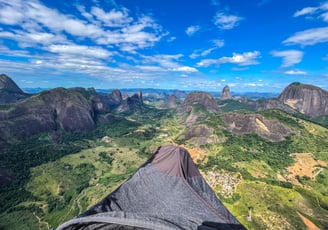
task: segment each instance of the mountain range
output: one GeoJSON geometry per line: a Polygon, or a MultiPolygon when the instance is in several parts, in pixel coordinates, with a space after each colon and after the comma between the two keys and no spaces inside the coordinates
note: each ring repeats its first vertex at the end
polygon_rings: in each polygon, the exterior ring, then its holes
{"type": "Polygon", "coordinates": [[[58,226],[62,222],[82,212],[114,189],[134,172],[159,145],[172,144],[186,147],[209,184],[232,213],[249,229],[296,229],[307,229],[309,221],[318,228],[328,226],[328,171],[327,167],[328,125],[328,92],[315,86],[295,82],[289,85],[275,98],[252,99],[233,95],[228,85],[216,94],[205,92],[161,91],[140,91],[129,93],[116,89],[109,92],[99,92],[92,88],[55,88],[32,94],[24,93],[10,77],[3,74],[0,77],[0,200],[3,205],[0,209],[0,229],[21,229],[22,223],[26,222],[35,228],[45,229],[58,226]]]}
{"type": "MultiPolygon", "coordinates": [[[[131,96],[126,96],[124,99],[120,90],[114,90],[110,93],[97,93],[94,89],[74,88],[68,89],[62,88],[58,88],[47,90],[37,94],[27,94],[22,91],[10,77],[3,74],[0,77],[0,102],[7,105],[6,109],[0,110],[0,147],[8,146],[13,140],[26,137],[48,131],[55,131],[59,129],[67,131],[76,131],[91,130],[95,128],[97,122],[106,122],[106,114],[114,112],[122,113],[131,110],[144,104],[141,91],[131,96]]],[[[328,115],[328,92],[320,88],[314,86],[297,83],[292,83],[284,89],[282,93],[275,99],[249,100],[247,98],[237,99],[242,104],[252,106],[256,111],[267,109],[280,109],[290,113],[300,113],[311,118],[315,118],[328,115]]],[[[186,95],[179,93],[171,95],[177,98],[184,99],[182,106],[178,109],[181,113],[191,110],[193,104],[197,103],[205,106],[206,110],[212,112],[217,112],[220,110],[217,102],[211,94],[203,92],[193,92],[186,95]]],[[[219,100],[233,100],[228,85],[222,91],[221,96],[219,100]]],[[[164,104],[168,107],[176,107],[172,101],[172,97],[166,96],[164,104]]],[[[152,101],[155,98],[150,97],[152,101]]]]}

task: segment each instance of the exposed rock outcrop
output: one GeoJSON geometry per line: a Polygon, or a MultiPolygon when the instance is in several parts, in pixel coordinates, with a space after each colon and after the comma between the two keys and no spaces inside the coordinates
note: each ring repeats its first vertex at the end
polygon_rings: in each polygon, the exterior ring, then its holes
{"type": "Polygon", "coordinates": [[[199,105],[203,107],[207,111],[211,113],[214,113],[219,111],[218,105],[216,101],[211,94],[204,92],[193,92],[189,94],[188,94],[179,110],[180,113],[184,113],[189,112],[192,110],[193,106],[195,106],[199,105]]]}
{"type": "Polygon", "coordinates": [[[328,92],[318,87],[312,85],[308,85],[299,83],[293,83],[286,87],[283,91],[279,96],[278,99],[282,102],[294,109],[306,115],[313,117],[324,115],[328,115],[328,92]]]}
{"type": "Polygon", "coordinates": [[[121,104],[123,100],[122,94],[120,90],[116,89],[111,92],[113,93],[108,94],[109,105],[110,104],[112,106],[117,106],[121,104]]]}
{"type": "Polygon", "coordinates": [[[228,100],[232,99],[231,92],[230,94],[230,89],[228,85],[227,85],[223,88],[220,99],[223,100],[228,100]]]}
{"type": "Polygon", "coordinates": [[[15,93],[24,93],[11,78],[4,74],[0,74],[0,90],[4,90],[9,91],[15,93]]]}
{"type": "Polygon", "coordinates": [[[239,135],[255,133],[259,135],[264,138],[268,139],[272,141],[282,141],[285,137],[294,133],[289,127],[283,124],[276,120],[266,119],[261,114],[256,114],[232,113],[228,113],[221,116],[222,120],[226,123],[228,132],[230,131],[239,135]]]}
{"type": "Polygon", "coordinates": [[[209,128],[205,125],[196,125],[198,126],[194,126],[188,129],[182,134],[178,137],[178,140],[184,140],[189,144],[196,146],[199,146],[207,144],[211,144],[216,143],[217,136],[213,134],[213,129],[211,128],[209,128]]]}
{"type": "Polygon", "coordinates": [[[170,95],[165,101],[163,105],[164,108],[173,109],[177,108],[180,103],[181,105],[181,102],[179,98],[177,98],[177,96],[173,94],[174,95],[170,95]]]}
{"type": "MultiPolygon", "coordinates": [[[[91,102],[78,92],[75,90],[69,90],[62,88],[57,88],[52,90],[42,92],[16,104],[5,110],[0,110],[0,135],[7,142],[13,138],[18,138],[27,137],[39,133],[61,129],[67,131],[84,131],[95,129],[94,114],[91,102]]],[[[9,143],[2,143],[1,147],[2,147],[9,143]]]]}
{"type": "Polygon", "coordinates": [[[23,92],[11,78],[4,74],[0,74],[0,104],[3,104],[14,103],[19,100],[27,98],[29,95],[23,92]]]}
{"type": "Polygon", "coordinates": [[[251,106],[257,111],[269,109],[279,109],[292,114],[298,112],[277,99],[260,99],[262,100],[257,100],[255,101],[249,100],[245,102],[244,103],[251,106]]]}
{"type": "Polygon", "coordinates": [[[125,112],[129,110],[134,109],[140,108],[143,104],[142,92],[141,91],[135,94],[130,97],[128,97],[124,100],[121,103],[118,107],[117,110],[117,112],[125,112]]]}

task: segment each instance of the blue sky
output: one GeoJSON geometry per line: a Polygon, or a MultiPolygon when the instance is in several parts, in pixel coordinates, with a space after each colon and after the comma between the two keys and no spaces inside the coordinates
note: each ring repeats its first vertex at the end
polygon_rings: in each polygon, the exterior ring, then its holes
{"type": "Polygon", "coordinates": [[[308,84],[313,84],[328,90],[328,1],[298,0],[173,0],[158,1],[152,0],[85,0],[63,1],[39,0],[0,0],[0,72],[11,76],[21,88],[39,87],[44,88],[81,86],[107,89],[114,88],[153,88],[191,90],[220,91],[225,85],[229,85],[232,91],[239,92],[251,91],[262,92],[279,92],[289,84],[296,81],[308,84]]]}

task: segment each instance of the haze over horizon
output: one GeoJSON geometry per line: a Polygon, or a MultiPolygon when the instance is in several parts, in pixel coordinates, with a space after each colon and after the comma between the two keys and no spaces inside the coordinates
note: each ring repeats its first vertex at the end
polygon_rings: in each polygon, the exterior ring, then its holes
{"type": "Polygon", "coordinates": [[[328,1],[292,0],[258,0],[250,1],[234,0],[152,1],[133,0],[77,0],[70,2],[43,0],[14,0],[8,1],[0,0],[0,72],[9,76],[22,88],[51,88],[60,86],[67,87],[93,87],[97,89],[124,88],[147,88],[218,91],[228,84],[233,92],[280,92],[288,85],[293,82],[316,85],[328,91],[328,1]]]}

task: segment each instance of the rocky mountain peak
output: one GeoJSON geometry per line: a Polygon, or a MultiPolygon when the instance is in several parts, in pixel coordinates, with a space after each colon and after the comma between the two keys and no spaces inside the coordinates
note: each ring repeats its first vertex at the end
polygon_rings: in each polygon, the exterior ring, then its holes
{"type": "Polygon", "coordinates": [[[166,108],[173,109],[178,107],[178,104],[180,104],[180,101],[178,97],[174,94],[170,95],[165,101],[163,107],[166,108]]]}
{"type": "Polygon", "coordinates": [[[138,107],[139,106],[143,105],[143,100],[142,93],[140,90],[139,92],[135,94],[128,98],[127,97],[127,102],[130,108],[138,107]]]}
{"type": "Polygon", "coordinates": [[[221,95],[221,100],[227,100],[232,99],[232,97],[230,92],[230,88],[227,84],[223,89],[221,95]]]}
{"type": "Polygon", "coordinates": [[[137,93],[136,93],[133,95],[124,99],[117,109],[118,112],[124,112],[130,110],[130,109],[139,108],[143,105],[143,101],[142,92],[140,91],[137,93]]]}
{"type": "Polygon", "coordinates": [[[4,74],[0,74],[0,104],[9,104],[14,103],[20,100],[27,98],[29,95],[23,92],[11,78],[4,74]]]}
{"type": "Polygon", "coordinates": [[[116,105],[120,104],[123,100],[121,91],[117,89],[116,89],[112,91],[113,92],[108,95],[109,99],[112,104],[116,105]]]}
{"type": "Polygon", "coordinates": [[[4,74],[0,74],[0,91],[5,91],[15,93],[24,93],[11,78],[4,74]]]}
{"type": "Polygon", "coordinates": [[[279,96],[278,99],[285,104],[298,111],[308,116],[315,117],[323,115],[328,115],[328,92],[318,87],[312,85],[308,85],[295,82],[286,87],[283,91],[279,96]]]}
{"type": "Polygon", "coordinates": [[[211,94],[210,94],[206,92],[193,92],[189,94],[188,94],[184,101],[182,106],[180,110],[181,113],[190,112],[193,106],[194,105],[201,105],[209,112],[218,112],[219,110],[218,105],[216,101],[211,94]]]}

